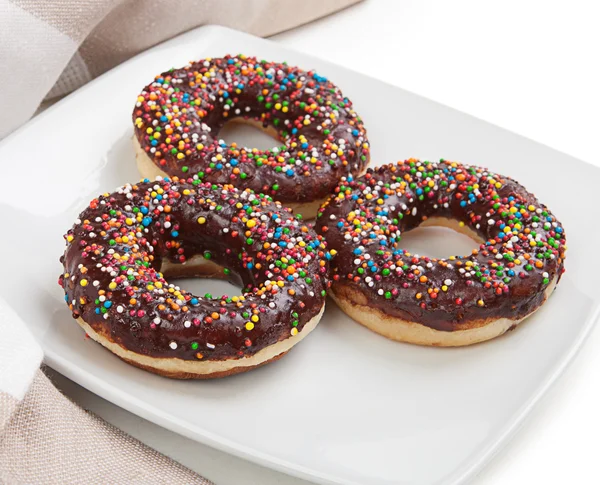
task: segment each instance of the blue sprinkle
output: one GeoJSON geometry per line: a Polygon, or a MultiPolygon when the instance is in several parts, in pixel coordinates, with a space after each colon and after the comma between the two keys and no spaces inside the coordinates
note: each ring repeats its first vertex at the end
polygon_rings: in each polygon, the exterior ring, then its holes
{"type": "Polygon", "coordinates": [[[108,309],[109,308],[112,306],[112,302],[110,301],[105,301],[103,306],[108,309]]]}
{"type": "Polygon", "coordinates": [[[150,181],[148,178],[144,178],[143,182],[146,183],[150,182],[150,181]]]}
{"type": "Polygon", "coordinates": [[[152,139],[151,144],[152,146],[156,146],[158,145],[158,141],[156,139],[152,139]]]}
{"type": "Polygon", "coordinates": [[[278,243],[280,247],[286,247],[287,245],[288,244],[284,241],[281,241],[278,243]]]}
{"type": "Polygon", "coordinates": [[[221,170],[223,168],[223,164],[222,163],[218,163],[215,168],[218,170],[221,170]]]}
{"type": "Polygon", "coordinates": [[[157,194],[156,199],[157,200],[159,201],[163,199],[163,196],[159,194],[157,194]]]}
{"type": "Polygon", "coordinates": [[[148,209],[147,207],[143,206],[140,208],[140,212],[145,215],[146,214],[147,214],[149,210],[148,209]]]}
{"type": "Polygon", "coordinates": [[[461,201],[460,204],[461,207],[465,207],[467,205],[466,201],[461,201]]]}
{"type": "Polygon", "coordinates": [[[298,131],[298,129],[297,128],[293,128],[291,131],[292,134],[296,134],[298,131]]]}
{"type": "Polygon", "coordinates": [[[422,195],[423,194],[423,190],[420,188],[419,187],[416,191],[417,196],[418,195],[422,195]]]}
{"type": "Polygon", "coordinates": [[[562,233],[563,231],[562,227],[556,227],[555,230],[558,233],[562,233]]]}
{"type": "Polygon", "coordinates": [[[340,228],[344,227],[343,226],[343,222],[341,221],[340,221],[337,223],[337,227],[340,228]]]}
{"type": "Polygon", "coordinates": [[[193,305],[197,305],[199,302],[200,301],[196,298],[192,298],[190,301],[191,304],[193,305]]]}
{"type": "Polygon", "coordinates": [[[253,268],[253,264],[252,263],[248,263],[247,266],[248,269],[252,269],[253,268]]]}
{"type": "Polygon", "coordinates": [[[163,115],[164,116],[161,116],[160,120],[163,122],[169,121],[168,120],[167,116],[163,115]]]}
{"type": "Polygon", "coordinates": [[[228,92],[224,92],[222,96],[224,97],[222,98],[227,98],[229,97],[229,93],[228,92]]]}
{"type": "Polygon", "coordinates": [[[288,281],[294,281],[294,277],[291,275],[290,275],[287,277],[288,281]]]}
{"type": "Polygon", "coordinates": [[[355,129],[352,131],[352,135],[354,136],[358,136],[359,134],[359,130],[355,129]]]}
{"type": "Polygon", "coordinates": [[[152,221],[151,217],[145,217],[144,219],[143,217],[142,224],[143,226],[147,227],[152,221]]]}
{"type": "Polygon", "coordinates": [[[235,60],[233,59],[228,59],[227,63],[230,64],[230,65],[235,63],[235,60]]]}
{"type": "Polygon", "coordinates": [[[229,163],[232,165],[230,166],[234,166],[234,167],[238,165],[238,160],[236,159],[231,159],[229,163]]]}
{"type": "Polygon", "coordinates": [[[355,248],[353,252],[354,252],[355,255],[359,255],[362,254],[362,250],[359,248],[355,248]]]}
{"type": "Polygon", "coordinates": [[[100,314],[101,311],[100,308],[96,308],[95,311],[96,314],[100,314]]]}
{"type": "Polygon", "coordinates": [[[290,177],[292,177],[294,175],[294,171],[292,169],[288,169],[286,172],[286,175],[290,177]]]}
{"type": "Polygon", "coordinates": [[[305,142],[301,144],[301,148],[304,149],[308,148],[308,143],[305,142]]]}
{"type": "Polygon", "coordinates": [[[172,231],[171,235],[174,237],[177,237],[179,235],[178,231],[172,231]]]}
{"type": "Polygon", "coordinates": [[[377,272],[377,267],[375,266],[371,266],[371,269],[370,267],[371,272],[377,272]]]}
{"type": "Polygon", "coordinates": [[[164,83],[164,78],[158,78],[156,81],[157,83],[162,84],[164,83]]]}

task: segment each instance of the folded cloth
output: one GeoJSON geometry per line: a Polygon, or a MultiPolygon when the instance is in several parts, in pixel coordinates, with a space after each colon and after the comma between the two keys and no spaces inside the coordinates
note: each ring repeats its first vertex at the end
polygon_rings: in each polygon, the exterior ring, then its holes
{"type": "Polygon", "coordinates": [[[11,114],[0,118],[0,140],[30,118],[44,99],[64,95],[132,56],[154,45],[197,26],[209,24],[224,25],[261,36],[268,36],[311,21],[356,3],[361,0],[189,0],[185,1],[145,0],[0,0],[0,74],[3,84],[0,106],[2,112],[11,114]]]}
{"type": "Polygon", "coordinates": [[[174,483],[207,485],[211,482],[147,446],[94,415],[85,411],[61,394],[39,368],[42,357],[41,349],[18,316],[0,298],[0,484],[126,484],[174,483]]]}

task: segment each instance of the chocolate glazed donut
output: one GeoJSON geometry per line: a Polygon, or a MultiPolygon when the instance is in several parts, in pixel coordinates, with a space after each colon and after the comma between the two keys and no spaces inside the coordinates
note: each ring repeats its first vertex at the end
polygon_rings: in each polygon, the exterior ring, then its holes
{"type": "Polygon", "coordinates": [[[242,372],[280,357],[315,328],[324,310],[329,256],[321,239],[296,217],[266,196],[225,186],[175,179],[171,180],[144,181],[136,185],[129,185],[93,200],[66,235],[67,247],[63,257],[64,271],[59,280],[73,316],[91,337],[128,362],[156,373],[175,378],[211,378],[242,372]],[[225,277],[244,288],[240,296],[196,296],[166,281],[161,271],[170,276],[208,275],[225,277]]]}
{"type": "Polygon", "coordinates": [[[363,173],[369,159],[369,146],[362,121],[353,108],[352,103],[332,82],[312,71],[307,71],[282,63],[260,61],[255,58],[241,55],[201,60],[180,69],[173,69],[161,74],[140,93],[133,111],[138,168],[144,177],[169,176],[191,177],[214,183],[228,183],[268,195],[307,217],[314,217],[320,204],[327,198],[341,177],[363,173]],[[219,131],[229,119],[254,124],[282,142],[281,146],[268,150],[240,147],[234,143],[229,145],[219,139],[219,131]]]}
{"type": "Polygon", "coordinates": [[[516,181],[481,168],[442,160],[438,163],[410,160],[369,170],[362,178],[342,180],[331,198],[320,210],[316,224],[317,231],[324,235],[330,249],[339,253],[334,259],[332,297],[344,311],[360,323],[390,338],[418,344],[442,346],[466,345],[493,338],[511,329],[541,306],[550,295],[564,270],[566,243],[563,227],[546,207],[516,181]],[[469,255],[437,259],[412,254],[402,249],[401,234],[420,225],[439,225],[451,227],[470,236],[482,244],[469,255]]]}

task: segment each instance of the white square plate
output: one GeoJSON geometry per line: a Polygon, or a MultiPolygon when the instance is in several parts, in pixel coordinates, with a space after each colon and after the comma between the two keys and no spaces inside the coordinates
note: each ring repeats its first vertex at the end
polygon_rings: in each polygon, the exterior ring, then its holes
{"type": "MultiPolygon", "coordinates": [[[[514,431],[575,354],[598,316],[599,300],[596,287],[600,264],[597,254],[600,228],[591,212],[596,209],[600,171],[587,164],[466,115],[374,79],[251,36],[219,27],[205,27],[185,34],[124,63],[53,106],[0,144],[1,183],[0,204],[4,276],[0,280],[1,298],[17,312],[41,342],[49,365],[97,394],[141,416],[184,435],[267,466],[322,483],[351,484],[456,484],[473,476],[514,431]],[[324,318],[313,334],[281,361],[244,375],[208,382],[178,381],[162,378],[129,366],[84,336],[70,315],[56,281],[61,269],[58,259],[64,249],[62,236],[92,197],[138,178],[131,142],[131,111],[139,90],[157,73],[198,58],[239,52],[316,69],[339,85],[366,122],[375,164],[413,157],[437,159],[442,157],[482,165],[520,181],[546,203],[565,225],[568,242],[567,272],[550,301],[518,330],[491,342],[461,349],[423,348],[389,341],[352,322],[330,300],[324,318]]],[[[434,241],[433,251],[449,254],[442,241],[434,241]]]]}

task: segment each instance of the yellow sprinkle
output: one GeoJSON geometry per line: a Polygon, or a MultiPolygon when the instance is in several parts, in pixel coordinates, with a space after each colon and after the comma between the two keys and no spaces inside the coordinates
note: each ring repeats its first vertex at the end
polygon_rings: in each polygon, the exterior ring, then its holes
{"type": "Polygon", "coordinates": [[[251,318],[252,322],[256,322],[255,323],[259,321],[259,317],[257,315],[253,315],[251,318]]]}
{"type": "Polygon", "coordinates": [[[111,290],[116,288],[117,286],[117,285],[114,281],[112,282],[108,285],[109,289],[111,289],[111,290]]]}
{"type": "Polygon", "coordinates": [[[254,327],[254,323],[250,322],[247,322],[245,325],[246,330],[251,331],[254,327]]]}
{"type": "Polygon", "coordinates": [[[291,335],[294,336],[298,334],[298,329],[294,327],[294,328],[291,329],[291,335]]]}
{"type": "Polygon", "coordinates": [[[87,279],[83,279],[80,281],[80,285],[84,287],[88,285],[88,283],[87,279]]]}
{"type": "Polygon", "coordinates": [[[206,218],[204,217],[199,217],[197,220],[198,224],[204,224],[206,222],[206,218]]]}

